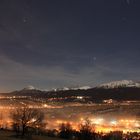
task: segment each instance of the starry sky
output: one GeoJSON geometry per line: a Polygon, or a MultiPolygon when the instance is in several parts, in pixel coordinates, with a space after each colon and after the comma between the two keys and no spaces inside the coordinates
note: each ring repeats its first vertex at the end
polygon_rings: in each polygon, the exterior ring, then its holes
{"type": "Polygon", "coordinates": [[[23,88],[30,84],[41,89],[48,89],[61,87],[86,86],[86,85],[93,86],[106,82],[118,80],[129,79],[138,81],[140,78],[140,6],[140,0],[0,0],[0,92],[5,92],[23,88]]]}

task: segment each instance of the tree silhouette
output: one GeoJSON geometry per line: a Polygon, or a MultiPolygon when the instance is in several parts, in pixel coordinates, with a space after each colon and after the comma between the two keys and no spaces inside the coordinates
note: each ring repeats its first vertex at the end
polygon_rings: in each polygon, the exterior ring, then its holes
{"type": "Polygon", "coordinates": [[[113,131],[115,132],[111,132],[104,136],[103,135],[103,140],[122,140],[123,138],[123,132],[119,131],[113,131]]]}
{"type": "Polygon", "coordinates": [[[84,123],[82,124],[80,124],[80,138],[78,139],[83,140],[94,140],[95,139],[94,126],[92,125],[90,120],[89,119],[85,119],[84,123]]]}
{"type": "Polygon", "coordinates": [[[14,110],[11,114],[11,115],[13,122],[13,126],[14,130],[18,133],[21,131],[22,136],[24,136],[27,131],[28,133],[28,129],[31,128],[36,128],[36,129],[42,126],[43,124],[43,122],[44,114],[40,111],[36,109],[29,108],[25,106],[26,107],[19,108],[14,110]]]}
{"type": "Polygon", "coordinates": [[[0,115],[0,129],[3,129],[3,116],[1,112],[0,115]]]}
{"type": "Polygon", "coordinates": [[[62,123],[60,126],[59,131],[60,131],[59,136],[62,138],[68,139],[72,137],[72,133],[73,131],[72,127],[70,123],[65,123],[67,124],[62,123]]]}

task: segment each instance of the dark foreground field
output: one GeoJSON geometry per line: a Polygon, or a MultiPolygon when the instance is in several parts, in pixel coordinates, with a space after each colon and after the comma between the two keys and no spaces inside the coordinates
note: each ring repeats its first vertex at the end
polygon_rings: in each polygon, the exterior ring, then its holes
{"type": "Polygon", "coordinates": [[[0,140],[62,140],[58,138],[53,138],[45,136],[36,136],[36,135],[24,138],[17,137],[14,135],[16,134],[10,131],[0,131],[0,140]]]}

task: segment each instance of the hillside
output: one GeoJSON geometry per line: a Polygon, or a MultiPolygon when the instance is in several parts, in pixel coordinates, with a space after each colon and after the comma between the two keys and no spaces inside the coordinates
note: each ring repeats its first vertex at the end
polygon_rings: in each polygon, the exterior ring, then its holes
{"type": "Polygon", "coordinates": [[[11,92],[12,93],[2,94],[0,95],[13,96],[27,96],[43,98],[52,98],[56,97],[57,98],[64,97],[81,96],[87,96],[91,97],[92,100],[97,101],[103,100],[106,99],[123,100],[140,100],[140,84],[132,82],[133,81],[129,81],[123,80],[125,81],[117,82],[113,82],[108,84],[104,84],[93,88],[81,89],[82,88],[76,89],[59,90],[53,91],[43,91],[36,89],[32,88],[28,89],[29,88],[24,88],[23,90],[11,92]]]}

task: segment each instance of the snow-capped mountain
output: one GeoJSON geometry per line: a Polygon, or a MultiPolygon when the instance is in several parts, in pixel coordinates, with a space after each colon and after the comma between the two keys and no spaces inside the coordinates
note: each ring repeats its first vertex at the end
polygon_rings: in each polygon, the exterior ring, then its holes
{"type": "MultiPolygon", "coordinates": [[[[107,83],[102,84],[94,88],[98,88],[111,89],[118,88],[122,88],[129,87],[127,88],[133,87],[131,88],[135,87],[136,88],[140,88],[140,82],[135,82],[131,80],[123,80],[119,81],[115,81],[107,83]]],[[[91,89],[94,87],[86,86],[79,86],[75,87],[68,87],[58,88],[54,88],[51,90],[46,90],[48,91],[44,90],[41,90],[39,91],[45,91],[45,92],[49,91],[47,92],[51,91],[55,92],[62,91],[77,90],[86,90],[91,89]]],[[[26,90],[28,91],[39,90],[39,89],[36,88],[30,85],[23,89],[25,92],[26,90]]]]}
{"type": "Polygon", "coordinates": [[[30,85],[26,87],[22,90],[36,90],[36,88],[34,86],[30,85]]]}
{"type": "Polygon", "coordinates": [[[75,90],[87,90],[91,88],[90,86],[80,86],[82,87],[78,86],[79,87],[72,87],[68,88],[70,87],[57,88],[53,88],[52,91],[58,92],[56,91],[62,91],[75,90]]]}
{"type": "MultiPolygon", "coordinates": [[[[125,87],[131,88],[129,87],[136,88],[140,88],[140,82],[135,82],[131,80],[123,80],[119,81],[115,81],[107,83],[102,84],[94,88],[102,88],[107,89],[122,88],[127,88],[125,87]]],[[[36,90],[43,92],[52,92],[65,91],[76,90],[74,91],[79,90],[87,90],[92,89],[95,87],[85,86],[69,87],[58,88],[54,88],[51,90],[42,90],[38,89],[31,85],[28,86],[21,91],[38,91],[36,90]]]]}
{"type": "Polygon", "coordinates": [[[91,88],[90,86],[80,86],[82,87],[71,88],[74,90],[87,90],[91,88]]]}
{"type": "Polygon", "coordinates": [[[128,87],[133,87],[140,88],[140,83],[139,82],[135,82],[131,80],[123,80],[121,81],[115,81],[103,84],[102,83],[99,87],[98,85],[97,88],[103,88],[110,89],[108,88],[112,89],[115,88],[128,87]]]}
{"type": "MultiPolygon", "coordinates": [[[[121,81],[116,81],[100,85],[101,86],[93,87],[94,88],[87,86],[78,86],[74,88],[70,87],[70,88],[65,87],[63,88],[59,88],[51,90],[45,91],[47,90],[41,90],[37,89],[32,86],[28,86],[28,87],[23,89],[23,90],[14,91],[9,93],[7,93],[7,95],[12,96],[22,96],[40,98],[55,98],[53,97],[59,98],[70,99],[71,101],[72,97],[78,96],[76,97],[91,97],[89,98],[96,102],[108,99],[118,100],[140,100],[140,82],[135,82],[131,80],[123,80],[121,81]]],[[[4,95],[6,95],[5,92],[4,95]]]]}

